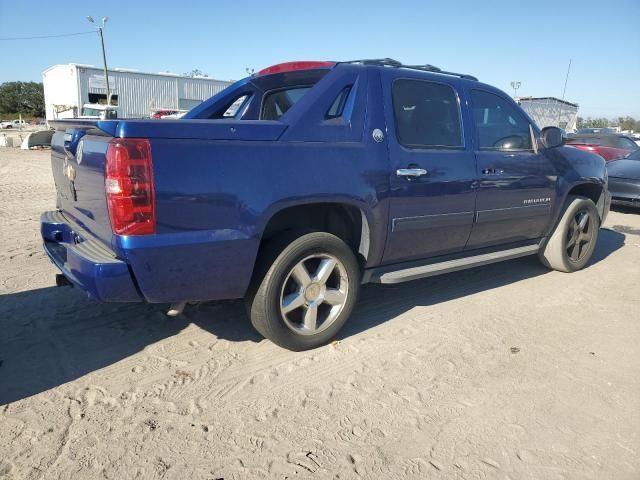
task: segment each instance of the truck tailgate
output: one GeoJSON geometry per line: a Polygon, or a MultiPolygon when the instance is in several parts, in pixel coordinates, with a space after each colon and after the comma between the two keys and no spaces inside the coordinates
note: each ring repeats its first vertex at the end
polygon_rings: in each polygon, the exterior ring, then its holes
{"type": "Polygon", "coordinates": [[[108,122],[82,121],[75,124],[71,122],[56,122],[57,129],[52,139],[52,151],[51,160],[52,172],[56,188],[56,206],[82,226],[85,231],[94,236],[107,245],[111,247],[112,233],[107,206],[104,182],[105,174],[105,156],[108,144],[112,137],[105,131],[97,127],[98,123],[102,124],[108,122]]]}

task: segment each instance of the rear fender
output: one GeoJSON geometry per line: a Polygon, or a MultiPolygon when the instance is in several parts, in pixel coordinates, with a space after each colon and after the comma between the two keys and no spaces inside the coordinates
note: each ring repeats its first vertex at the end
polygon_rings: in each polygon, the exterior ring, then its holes
{"type": "Polygon", "coordinates": [[[256,230],[261,238],[263,237],[265,230],[271,219],[280,212],[293,207],[309,207],[320,204],[333,204],[337,206],[344,206],[356,208],[360,211],[363,222],[361,236],[361,243],[360,248],[363,255],[367,260],[367,264],[378,264],[381,257],[386,237],[381,233],[386,232],[386,228],[379,228],[386,220],[384,209],[373,209],[368,203],[349,197],[331,197],[331,199],[317,199],[291,200],[279,202],[270,206],[262,216],[256,230]]]}

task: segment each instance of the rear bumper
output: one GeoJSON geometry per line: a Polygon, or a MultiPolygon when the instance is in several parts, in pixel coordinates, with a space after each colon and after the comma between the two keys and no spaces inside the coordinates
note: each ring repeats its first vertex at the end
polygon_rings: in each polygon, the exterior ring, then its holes
{"type": "Polygon", "coordinates": [[[41,216],[41,233],[44,243],[44,249],[51,260],[65,276],[77,287],[87,293],[90,298],[105,302],[139,302],[144,300],[137,289],[127,263],[116,258],[113,252],[101,243],[90,236],[78,225],[73,222],[58,211],[44,212],[41,216]]]}
{"type": "Polygon", "coordinates": [[[114,250],[119,258],[124,259],[129,266],[135,278],[137,285],[148,303],[158,303],[231,299],[242,298],[245,294],[251,278],[260,241],[236,230],[210,230],[208,231],[186,231],[145,236],[114,236],[114,250]]]}
{"type": "Polygon", "coordinates": [[[114,236],[113,250],[97,240],[70,217],[59,211],[46,212],[41,215],[41,232],[46,253],[67,279],[94,299],[106,302],[136,302],[163,303],[189,301],[231,299],[243,297],[251,278],[259,241],[231,230],[184,232],[169,234],[142,236],[114,236]]]}
{"type": "Polygon", "coordinates": [[[614,197],[612,200],[612,204],[615,205],[625,206],[637,208],[640,208],[640,198],[628,198],[614,197]]]}

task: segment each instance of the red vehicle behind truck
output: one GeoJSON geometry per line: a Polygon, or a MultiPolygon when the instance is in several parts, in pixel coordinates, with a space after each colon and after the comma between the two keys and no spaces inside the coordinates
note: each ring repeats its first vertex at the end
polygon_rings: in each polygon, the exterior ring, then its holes
{"type": "Polygon", "coordinates": [[[581,134],[566,139],[566,144],[574,147],[583,150],[598,154],[607,161],[623,158],[631,152],[640,148],[633,139],[622,135],[612,134],[581,134]]]}

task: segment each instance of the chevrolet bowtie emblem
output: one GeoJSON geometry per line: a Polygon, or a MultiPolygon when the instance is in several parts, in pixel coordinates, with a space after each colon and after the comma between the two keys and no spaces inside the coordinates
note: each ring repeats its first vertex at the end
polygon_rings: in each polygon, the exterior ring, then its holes
{"type": "Polygon", "coordinates": [[[71,181],[73,182],[75,180],[76,176],[76,172],[75,168],[71,165],[67,163],[63,166],[63,172],[65,176],[66,177],[71,181]]]}
{"type": "Polygon", "coordinates": [[[66,157],[63,164],[63,173],[65,177],[69,180],[69,187],[71,195],[74,201],[77,201],[77,192],[75,186],[76,171],[72,164],[71,165],[66,157]]]}

